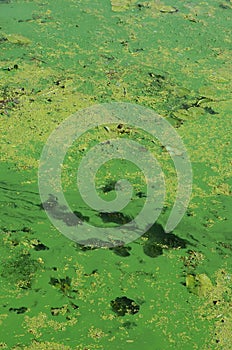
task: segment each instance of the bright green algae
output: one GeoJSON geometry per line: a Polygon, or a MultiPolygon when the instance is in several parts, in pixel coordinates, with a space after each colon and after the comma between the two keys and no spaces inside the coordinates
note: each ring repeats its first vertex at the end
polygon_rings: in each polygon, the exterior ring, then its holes
{"type": "MultiPolygon", "coordinates": [[[[139,1],[20,1],[0,2],[1,27],[0,32],[0,102],[2,146],[1,159],[1,259],[0,348],[11,349],[149,349],[230,349],[232,324],[231,313],[231,148],[230,144],[231,124],[231,1],[209,1],[196,4],[177,1],[174,7],[171,2],[139,1]],[[140,104],[153,109],[167,119],[176,129],[185,144],[192,162],[194,178],[192,198],[184,218],[172,234],[164,236],[163,228],[174,200],[176,185],[175,170],[168,154],[147,135],[130,132],[121,133],[112,127],[109,134],[104,128],[84,135],[76,147],[87,151],[93,140],[106,140],[109,136],[126,137],[138,140],[152,151],[160,162],[166,175],[167,196],[164,210],[157,224],[139,240],[123,248],[107,249],[86,249],[68,240],[53,227],[42,209],[37,184],[38,161],[46,139],[56,126],[77,110],[91,105],[111,101],[122,101],[140,104]],[[124,295],[139,305],[139,312],[118,316],[111,307],[113,301],[124,295]]],[[[111,199],[115,196],[109,189],[118,164],[112,162],[102,169],[96,181],[100,197],[111,199]]],[[[125,216],[137,213],[144,200],[135,194],[146,191],[143,177],[133,168],[127,178],[134,184],[134,205],[123,212],[125,216]]],[[[74,209],[77,192],[69,180],[75,164],[75,146],[67,156],[63,179],[66,194],[74,209]]],[[[94,211],[82,205],[82,215],[94,224],[105,224],[94,211]]]]}

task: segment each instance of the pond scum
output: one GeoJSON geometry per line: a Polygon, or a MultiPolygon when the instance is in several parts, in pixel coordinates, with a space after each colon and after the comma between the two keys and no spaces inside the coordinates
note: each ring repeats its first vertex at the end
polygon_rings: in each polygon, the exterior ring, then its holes
{"type": "MultiPolygon", "coordinates": [[[[0,349],[52,350],[133,349],[157,350],[162,349],[231,349],[232,340],[231,201],[231,99],[232,83],[231,56],[231,1],[211,1],[197,3],[176,1],[175,5],[170,1],[102,0],[69,0],[47,1],[14,0],[0,2],[0,90],[1,172],[0,185],[1,197],[0,336],[0,349]],[[132,205],[120,213],[98,213],[83,204],[73,181],[78,165],[75,157],[76,151],[85,155],[92,146],[111,137],[131,138],[149,149],[159,161],[165,174],[167,193],[162,214],[157,223],[138,240],[127,245],[114,248],[95,248],[92,244],[80,245],[70,241],[58,232],[48,220],[39,197],[37,182],[37,171],[41,152],[48,136],[66,118],[82,108],[110,101],[130,102],[151,108],[169,121],[181,136],[192,163],[194,177],[192,198],[185,216],[174,232],[166,234],[163,229],[174,201],[177,181],[174,168],[168,153],[158,142],[141,130],[136,130],[127,125],[110,125],[87,132],[73,146],[66,156],[62,177],[64,191],[75,214],[95,226],[112,226],[125,223],[138,213],[146,198],[146,188],[142,174],[130,164],[125,165],[125,175],[133,185],[132,205]]],[[[96,179],[96,188],[102,199],[114,199],[114,186],[121,173],[117,163],[112,162],[101,169],[96,179]]],[[[69,219],[60,211],[63,220],[69,219]]]]}

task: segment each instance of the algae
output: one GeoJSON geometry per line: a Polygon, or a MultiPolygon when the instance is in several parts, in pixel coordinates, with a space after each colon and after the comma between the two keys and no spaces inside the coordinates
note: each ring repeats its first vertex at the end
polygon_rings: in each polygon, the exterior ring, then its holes
{"type": "Polygon", "coordinates": [[[25,45],[29,45],[31,42],[31,40],[21,35],[17,34],[7,34],[0,32],[0,41],[7,42],[11,43],[9,44],[25,45]]]}
{"type": "MultiPolygon", "coordinates": [[[[98,1],[83,0],[31,1],[18,0],[14,1],[1,1],[0,69],[1,169],[0,189],[1,195],[1,267],[0,348],[13,349],[154,349],[231,349],[231,176],[231,37],[230,22],[231,2],[214,0],[198,3],[178,1],[173,4],[166,1],[98,1]],[[141,130],[136,130],[127,125],[106,125],[102,129],[89,132],[72,148],[67,156],[63,176],[64,190],[76,216],[97,225],[114,225],[129,220],[142,206],[146,198],[146,188],[142,175],[127,164],[127,179],[133,183],[133,203],[129,209],[112,215],[99,215],[79,200],[78,193],[74,190],[77,164],[75,156],[76,150],[84,156],[96,141],[103,142],[111,137],[130,138],[149,148],[161,163],[165,174],[168,193],[159,222],[145,235],[128,246],[122,245],[116,249],[96,248],[90,243],[79,246],[63,237],[49,222],[41,205],[37,184],[37,168],[42,148],[51,132],[67,117],[82,108],[109,101],[122,101],[140,104],[151,108],[169,120],[178,132],[186,146],[192,163],[194,175],[192,199],[185,216],[174,232],[165,235],[163,228],[173,203],[177,183],[175,170],[167,151],[159,143],[141,130]],[[140,307],[138,312],[130,313],[131,304],[117,304],[119,312],[127,311],[123,317],[112,311],[111,302],[125,295],[140,307]]],[[[99,171],[95,185],[101,198],[113,199],[115,195],[114,186],[120,174],[117,163],[112,162],[99,171]]],[[[58,206],[59,212],[64,220],[68,219],[58,206]]]]}
{"type": "Polygon", "coordinates": [[[131,8],[131,6],[135,4],[137,0],[111,0],[112,11],[119,12],[124,11],[130,8],[131,8]]]}

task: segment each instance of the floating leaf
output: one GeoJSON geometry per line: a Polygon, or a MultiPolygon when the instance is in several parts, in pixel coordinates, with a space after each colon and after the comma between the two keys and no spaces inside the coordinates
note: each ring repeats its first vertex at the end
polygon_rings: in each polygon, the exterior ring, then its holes
{"type": "Polygon", "coordinates": [[[212,290],[213,286],[211,281],[207,275],[205,274],[199,274],[195,275],[191,274],[188,274],[186,277],[186,286],[190,292],[199,296],[207,296],[208,293],[212,290]]]}
{"type": "Polygon", "coordinates": [[[165,13],[171,13],[178,12],[178,9],[176,7],[170,6],[162,5],[160,9],[160,12],[165,13]]]}
{"type": "Polygon", "coordinates": [[[17,34],[9,34],[1,33],[1,35],[0,35],[2,39],[12,44],[25,45],[27,45],[31,43],[31,40],[21,35],[17,34]]]}
{"type": "Polygon", "coordinates": [[[111,0],[112,11],[117,12],[122,12],[128,10],[131,6],[135,4],[137,0],[111,0]]]}

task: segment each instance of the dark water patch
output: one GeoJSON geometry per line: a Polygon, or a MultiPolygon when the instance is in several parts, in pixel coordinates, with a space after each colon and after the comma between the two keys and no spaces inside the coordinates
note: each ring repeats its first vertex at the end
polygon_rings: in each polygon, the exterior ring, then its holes
{"type": "Polygon", "coordinates": [[[182,248],[186,248],[187,244],[191,243],[187,240],[179,237],[173,233],[166,233],[163,228],[161,224],[155,223],[148,231],[144,236],[148,239],[148,244],[153,244],[162,245],[164,249],[165,248],[172,249],[182,248]]]}
{"type": "Polygon", "coordinates": [[[130,256],[130,252],[132,248],[128,246],[120,246],[118,247],[110,248],[110,250],[111,250],[117,255],[122,257],[126,257],[130,256]]]}
{"type": "Polygon", "coordinates": [[[144,244],[143,249],[144,254],[145,254],[150,257],[154,258],[159,256],[163,254],[163,248],[159,245],[157,243],[148,241],[148,242],[144,244]]]}
{"type": "Polygon", "coordinates": [[[71,288],[72,279],[68,276],[64,277],[66,278],[57,278],[51,277],[50,280],[49,284],[53,286],[58,289],[58,291],[65,295],[70,295],[68,294],[72,291],[71,288]]]}
{"type": "Polygon", "coordinates": [[[112,309],[117,315],[118,316],[126,316],[124,315],[129,314],[133,315],[139,312],[140,308],[140,307],[134,300],[129,298],[125,296],[121,297],[118,297],[114,300],[111,301],[111,305],[112,309]]]}
{"type": "Polygon", "coordinates": [[[103,192],[103,193],[107,193],[111,191],[114,191],[115,189],[115,188],[117,181],[109,181],[101,188],[103,192]]]}
{"type": "Polygon", "coordinates": [[[33,243],[33,248],[34,246],[35,251],[40,251],[49,250],[49,247],[48,247],[39,241],[37,243],[33,243]]]}
{"type": "Polygon", "coordinates": [[[100,211],[99,216],[105,224],[106,223],[115,223],[119,225],[123,225],[128,223],[133,219],[128,215],[124,214],[120,212],[101,212],[100,211]]]}
{"type": "Polygon", "coordinates": [[[17,314],[23,314],[27,311],[27,307],[13,308],[12,307],[10,308],[9,309],[10,312],[15,312],[17,314]]]}

